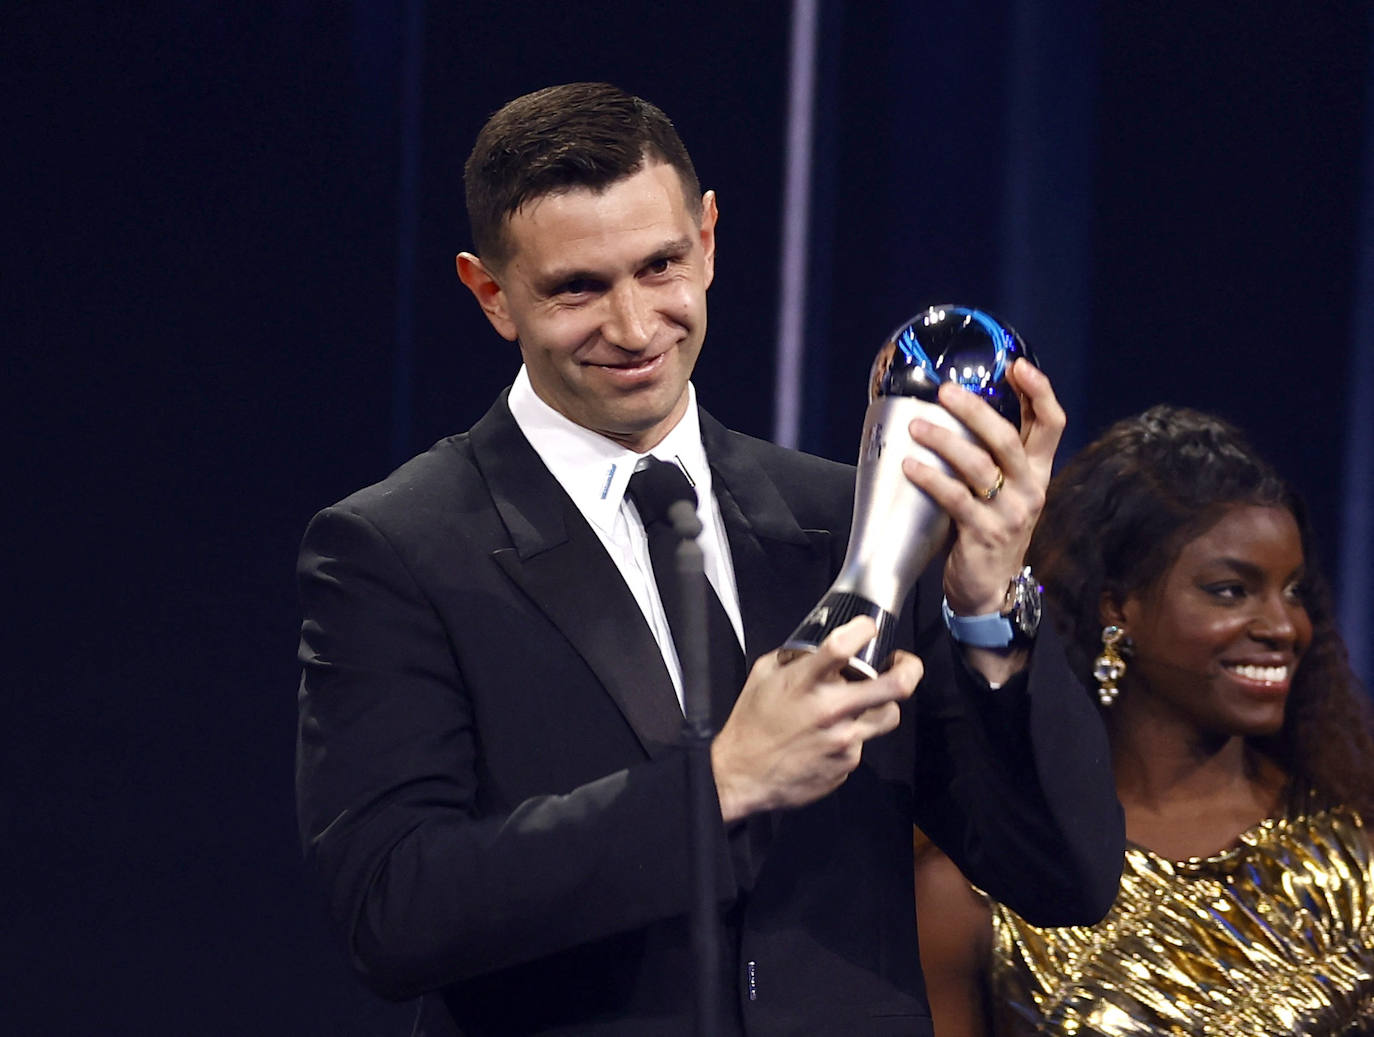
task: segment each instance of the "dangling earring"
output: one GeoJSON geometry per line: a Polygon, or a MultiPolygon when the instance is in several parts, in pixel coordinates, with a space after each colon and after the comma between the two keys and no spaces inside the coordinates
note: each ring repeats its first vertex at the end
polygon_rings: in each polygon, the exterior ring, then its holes
{"type": "Polygon", "coordinates": [[[1107,625],[1102,630],[1101,637],[1103,648],[1102,653],[1095,659],[1093,675],[1098,684],[1098,700],[1103,707],[1111,707],[1118,695],[1118,682],[1126,671],[1126,663],[1120,650],[1128,648],[1129,644],[1122,629],[1115,625],[1107,625]]]}

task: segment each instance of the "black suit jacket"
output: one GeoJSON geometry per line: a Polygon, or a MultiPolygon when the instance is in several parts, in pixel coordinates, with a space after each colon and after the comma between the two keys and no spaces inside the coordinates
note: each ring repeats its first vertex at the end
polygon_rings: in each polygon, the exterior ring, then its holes
{"type": "MultiPolygon", "coordinates": [[[[654,639],[612,560],[515,424],[503,396],[469,433],[444,440],[379,483],[318,514],[307,532],[298,568],[304,610],[297,793],[303,841],[357,972],[390,998],[424,995],[417,1034],[689,1034],[691,1015],[686,771],[678,703],[654,639]]],[[[911,866],[913,819],[985,890],[1045,924],[1094,921],[1111,903],[1121,862],[1122,832],[1099,721],[1047,630],[1029,675],[995,692],[964,670],[938,619],[938,577],[912,598],[930,633],[918,647],[928,670],[897,731],[866,745],[862,764],[838,791],[803,809],[755,819],[722,836],[714,875],[725,932],[721,1034],[917,1034],[930,1032],[916,948],[911,866]]],[[[853,488],[853,469],[731,433],[702,412],[703,438],[730,544],[750,660],[778,646],[828,587],[845,554],[853,488]]],[[[712,689],[720,722],[738,689],[712,689]]]]}

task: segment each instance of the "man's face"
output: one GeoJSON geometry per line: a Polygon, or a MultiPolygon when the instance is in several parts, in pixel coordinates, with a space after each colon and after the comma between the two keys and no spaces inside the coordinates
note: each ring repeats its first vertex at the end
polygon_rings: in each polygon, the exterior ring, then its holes
{"type": "Polygon", "coordinates": [[[706,332],[706,291],[713,278],[716,210],[713,192],[705,194],[700,226],[687,208],[677,172],[668,164],[654,163],[598,193],[582,188],[536,198],[508,218],[510,257],[498,271],[466,253],[458,257],[459,272],[502,337],[518,342],[534,391],[549,405],[578,424],[642,453],[658,443],[686,411],[688,383],[706,332]]]}

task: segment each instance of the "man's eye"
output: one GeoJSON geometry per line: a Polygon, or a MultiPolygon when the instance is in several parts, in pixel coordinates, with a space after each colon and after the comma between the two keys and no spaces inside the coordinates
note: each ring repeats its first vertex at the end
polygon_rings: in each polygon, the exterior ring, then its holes
{"type": "Polygon", "coordinates": [[[564,295],[577,295],[589,293],[595,291],[596,287],[595,283],[589,279],[576,279],[565,283],[559,287],[557,294],[564,295]]]}
{"type": "Polygon", "coordinates": [[[651,261],[645,268],[645,272],[649,274],[660,274],[666,272],[672,262],[669,258],[664,257],[651,261]]]}

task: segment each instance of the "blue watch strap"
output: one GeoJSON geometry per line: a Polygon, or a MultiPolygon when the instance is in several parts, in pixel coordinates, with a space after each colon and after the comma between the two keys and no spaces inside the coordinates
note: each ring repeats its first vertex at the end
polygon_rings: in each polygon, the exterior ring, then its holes
{"type": "Polygon", "coordinates": [[[987,648],[1005,648],[1012,644],[1014,637],[1014,629],[1010,620],[999,612],[969,617],[956,616],[952,611],[946,599],[942,599],[941,610],[947,628],[955,641],[969,646],[987,648]]]}

